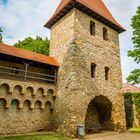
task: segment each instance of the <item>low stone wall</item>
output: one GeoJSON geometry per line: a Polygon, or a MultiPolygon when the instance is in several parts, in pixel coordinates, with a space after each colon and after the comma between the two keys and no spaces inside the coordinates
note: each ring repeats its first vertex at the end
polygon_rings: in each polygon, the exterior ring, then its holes
{"type": "Polygon", "coordinates": [[[6,134],[23,133],[39,131],[46,129],[47,130],[51,130],[51,121],[53,109],[54,104],[56,96],[55,93],[55,86],[51,85],[42,84],[36,83],[31,83],[19,81],[11,80],[0,79],[0,121],[1,119],[0,128],[0,134],[6,134]]]}

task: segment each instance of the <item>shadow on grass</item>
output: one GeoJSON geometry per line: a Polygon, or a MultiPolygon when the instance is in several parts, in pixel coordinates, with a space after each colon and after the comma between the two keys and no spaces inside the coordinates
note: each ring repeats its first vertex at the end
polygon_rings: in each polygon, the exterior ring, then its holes
{"type": "Polygon", "coordinates": [[[0,140],[71,140],[71,138],[63,137],[59,135],[55,134],[35,134],[33,135],[29,135],[19,136],[15,136],[1,137],[0,140]]]}

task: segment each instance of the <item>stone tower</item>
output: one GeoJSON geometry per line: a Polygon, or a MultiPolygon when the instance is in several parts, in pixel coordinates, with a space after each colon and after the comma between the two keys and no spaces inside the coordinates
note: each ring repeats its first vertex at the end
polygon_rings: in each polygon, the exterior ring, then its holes
{"type": "Polygon", "coordinates": [[[124,111],[123,98],[121,92],[122,81],[120,59],[119,41],[118,37],[121,32],[126,31],[113,17],[101,0],[62,0],[56,11],[49,21],[44,25],[51,30],[51,46],[50,55],[55,57],[59,61],[60,65],[58,75],[57,92],[57,96],[55,104],[55,109],[53,113],[53,126],[56,131],[64,135],[73,136],[77,134],[77,125],[81,124],[85,126],[85,130],[87,134],[92,130],[93,126],[99,126],[103,128],[108,130],[112,130],[116,131],[125,130],[125,116],[124,111]]]}

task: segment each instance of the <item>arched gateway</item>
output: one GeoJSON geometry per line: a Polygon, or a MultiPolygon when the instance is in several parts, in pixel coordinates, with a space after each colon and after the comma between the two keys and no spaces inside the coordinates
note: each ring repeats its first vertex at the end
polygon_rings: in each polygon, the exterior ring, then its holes
{"type": "Polygon", "coordinates": [[[85,132],[88,133],[92,133],[97,132],[101,129],[109,130],[113,130],[114,129],[113,124],[111,118],[112,109],[112,105],[111,101],[106,97],[101,95],[99,96],[97,96],[89,103],[88,108],[86,113],[85,122],[85,132]]]}

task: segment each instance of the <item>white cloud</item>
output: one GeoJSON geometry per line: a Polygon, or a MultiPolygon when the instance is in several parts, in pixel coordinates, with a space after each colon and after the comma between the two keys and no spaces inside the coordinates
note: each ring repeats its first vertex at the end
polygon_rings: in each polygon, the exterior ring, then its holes
{"type": "MultiPolygon", "coordinates": [[[[45,24],[45,23],[52,15],[60,1],[61,0],[15,0],[8,0],[8,2],[5,6],[0,3],[0,24],[4,29],[5,42],[12,45],[13,44],[19,40],[21,40],[28,36],[30,36],[34,37],[37,35],[44,37],[49,37],[50,35],[50,31],[42,26],[45,24]]],[[[126,32],[121,34],[120,37],[121,58],[121,59],[123,74],[123,80],[125,81],[126,78],[132,69],[140,67],[133,62],[133,59],[127,57],[127,51],[131,49],[132,49],[133,45],[131,40],[132,34],[132,30],[130,26],[131,21],[131,17],[135,14],[136,8],[140,5],[140,1],[138,0],[103,0],[106,5],[109,9],[118,22],[128,30],[126,32]]]]}
{"type": "Polygon", "coordinates": [[[39,35],[43,37],[49,36],[49,30],[48,30],[45,28],[43,26],[48,19],[54,11],[58,4],[58,2],[52,1],[49,2],[45,0],[17,0],[15,3],[15,0],[9,0],[6,6],[0,5],[0,20],[0,26],[2,26],[4,30],[5,42],[9,44],[14,44],[18,39],[27,37],[28,36],[34,36],[39,35]]]}

